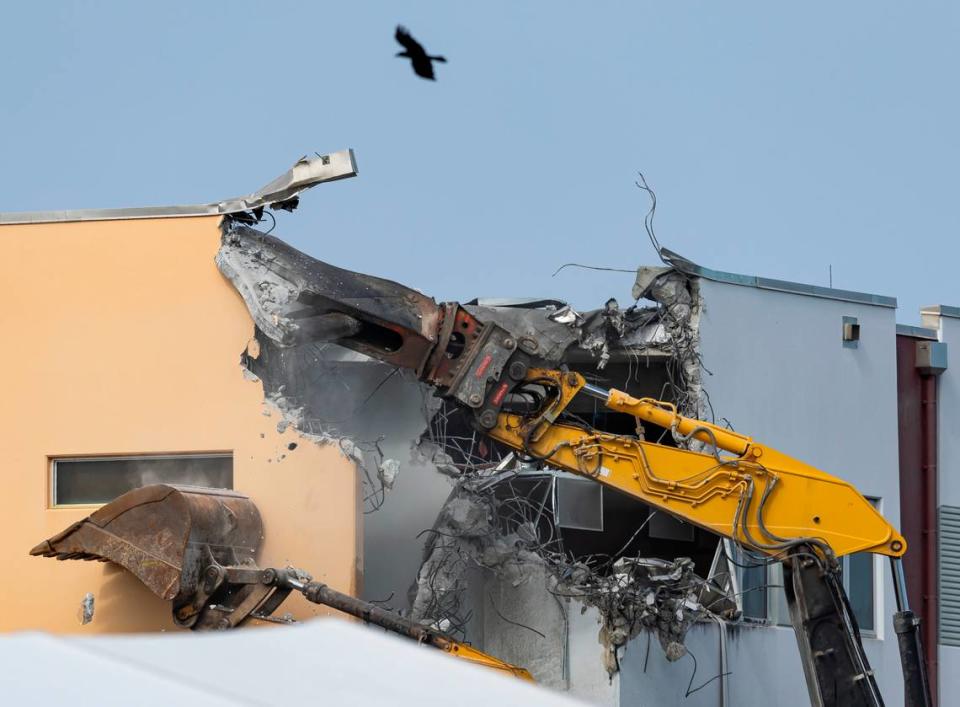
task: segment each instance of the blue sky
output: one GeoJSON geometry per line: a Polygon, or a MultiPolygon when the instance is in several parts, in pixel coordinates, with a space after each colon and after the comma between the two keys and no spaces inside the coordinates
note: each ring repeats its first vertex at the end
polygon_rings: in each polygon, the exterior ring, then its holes
{"type": "Polygon", "coordinates": [[[0,61],[5,77],[0,103],[0,211],[194,203],[251,192],[308,152],[355,148],[361,177],[313,189],[295,214],[279,216],[275,233],[319,259],[408,283],[442,300],[484,296],[556,296],[588,309],[613,296],[629,303],[632,275],[555,269],[567,261],[627,269],[657,260],[641,226],[648,203],[632,182],[641,169],[659,195],[657,231],[662,244],[707,267],[824,285],[832,264],[834,286],[899,297],[899,321],[915,324],[921,304],[960,304],[958,214],[960,9],[948,2],[747,3],[689,2],[284,3],[286,2],[18,3],[4,8],[0,61]],[[419,80],[395,54],[393,28],[403,22],[431,51],[448,56],[435,83],[419,80]]]}

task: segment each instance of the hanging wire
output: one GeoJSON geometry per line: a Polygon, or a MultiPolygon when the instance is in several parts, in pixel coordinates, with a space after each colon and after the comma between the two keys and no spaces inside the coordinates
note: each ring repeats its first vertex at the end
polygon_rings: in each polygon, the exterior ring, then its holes
{"type": "Polygon", "coordinates": [[[713,676],[697,687],[693,688],[693,683],[697,673],[698,667],[698,662],[693,652],[688,649],[687,653],[693,661],[693,670],[685,692],[685,698],[688,698],[714,681],[722,678],[731,675],[733,671],[721,672],[713,676]]]}
{"type": "Polygon", "coordinates": [[[572,267],[597,271],[604,271],[628,273],[636,273],[636,269],[628,269],[611,267],[597,266],[593,266],[576,263],[565,263],[556,269],[550,277],[554,277],[565,268],[572,267]]]}
{"type": "Polygon", "coordinates": [[[651,204],[649,209],[644,219],[644,227],[648,237],[662,263],[669,264],[662,255],[662,248],[659,242],[654,229],[654,221],[657,204],[657,198],[655,192],[649,185],[643,173],[639,171],[637,171],[638,179],[634,184],[640,189],[649,195],[651,204]]]}
{"type": "Polygon", "coordinates": [[[269,229],[263,233],[268,236],[275,228],[277,224],[276,218],[273,213],[269,210],[264,210],[263,214],[270,217],[272,223],[269,229]]]}

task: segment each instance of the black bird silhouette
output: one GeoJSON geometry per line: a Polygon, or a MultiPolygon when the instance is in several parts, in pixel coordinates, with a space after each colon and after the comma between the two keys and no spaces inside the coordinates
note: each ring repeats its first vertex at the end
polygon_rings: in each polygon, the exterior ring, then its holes
{"type": "Polygon", "coordinates": [[[407,29],[402,26],[398,26],[395,33],[395,38],[404,48],[404,52],[398,52],[395,56],[410,58],[413,70],[420,77],[430,80],[435,80],[432,62],[436,61],[446,63],[446,59],[442,56],[434,56],[428,55],[422,45],[412,37],[407,29]]]}

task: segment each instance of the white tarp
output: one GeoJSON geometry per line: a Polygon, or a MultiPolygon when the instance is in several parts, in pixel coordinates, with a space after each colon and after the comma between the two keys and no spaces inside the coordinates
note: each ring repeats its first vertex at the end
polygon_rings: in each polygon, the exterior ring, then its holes
{"type": "Polygon", "coordinates": [[[0,635],[0,700],[4,704],[33,705],[159,706],[203,704],[207,706],[300,704],[385,706],[424,705],[557,707],[580,704],[570,698],[485,667],[479,667],[374,628],[335,619],[318,619],[298,626],[239,630],[223,633],[194,634],[184,632],[127,636],[67,637],[36,633],[0,635]]]}

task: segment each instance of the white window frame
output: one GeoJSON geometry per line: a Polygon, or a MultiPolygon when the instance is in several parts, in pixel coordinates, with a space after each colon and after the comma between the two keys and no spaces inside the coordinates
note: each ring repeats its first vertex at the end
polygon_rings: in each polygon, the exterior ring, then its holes
{"type": "MultiPolygon", "coordinates": [[[[786,627],[792,626],[784,594],[781,562],[769,563],[766,569],[766,577],[767,589],[765,593],[765,617],[744,617],[744,620],[758,624],[786,627]]],[[[873,629],[860,629],[860,637],[883,639],[881,612],[884,600],[883,589],[883,576],[880,570],[880,556],[874,555],[871,558],[873,629]]],[[[843,588],[849,594],[849,555],[840,559],[842,574],[843,588]]],[[[866,496],[867,500],[882,514],[883,500],[877,497],[866,496]]],[[[738,609],[743,610],[742,596],[737,596],[738,609]]],[[[738,578],[742,584],[742,574],[738,571],[738,578]]]]}

